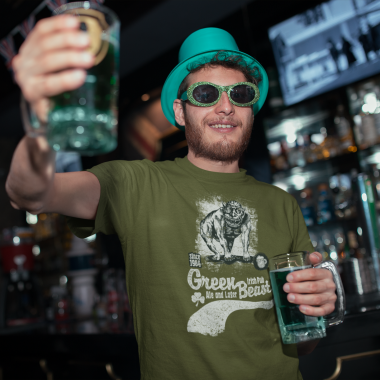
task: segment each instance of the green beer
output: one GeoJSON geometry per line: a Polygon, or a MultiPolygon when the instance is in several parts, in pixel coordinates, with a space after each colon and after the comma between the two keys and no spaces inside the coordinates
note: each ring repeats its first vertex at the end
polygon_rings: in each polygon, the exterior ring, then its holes
{"type": "Polygon", "coordinates": [[[92,3],[84,2],[65,5],[55,11],[55,14],[70,13],[77,15],[81,22],[81,29],[87,32],[91,40],[90,50],[95,56],[95,65],[87,71],[85,83],[78,89],[60,94],[51,98],[51,105],[48,117],[47,139],[51,147],[56,151],[74,151],[84,155],[93,155],[105,153],[113,150],[117,144],[117,109],[119,45],[119,23],[115,15],[110,14],[110,10],[92,3]]]}
{"type": "Polygon", "coordinates": [[[326,336],[325,327],[325,323],[323,317],[314,317],[303,314],[299,309],[298,305],[290,303],[287,299],[287,294],[283,289],[283,287],[287,281],[286,276],[291,272],[298,270],[310,268],[312,266],[303,266],[301,267],[290,267],[270,271],[270,278],[273,290],[275,301],[276,310],[283,342],[287,344],[291,344],[309,340],[322,338],[326,336]]]}

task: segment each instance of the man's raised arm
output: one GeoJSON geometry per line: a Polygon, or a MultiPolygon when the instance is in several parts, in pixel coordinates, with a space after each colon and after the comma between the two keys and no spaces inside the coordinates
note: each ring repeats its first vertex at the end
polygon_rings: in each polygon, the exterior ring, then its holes
{"type": "MultiPolygon", "coordinates": [[[[81,87],[85,80],[86,74],[85,70],[93,65],[94,57],[85,51],[90,42],[88,36],[79,30],[79,22],[75,17],[64,15],[41,20],[28,36],[12,63],[16,81],[20,87],[24,97],[30,104],[39,119],[43,121],[47,121],[48,97],[81,87]]],[[[35,214],[43,212],[57,212],[65,215],[88,219],[95,219],[100,196],[100,184],[96,177],[88,172],[82,172],[55,174],[55,154],[48,145],[46,138],[42,136],[36,138],[25,136],[21,141],[15,151],[6,184],[6,189],[11,201],[12,206],[18,209],[23,209],[35,214]]]]}

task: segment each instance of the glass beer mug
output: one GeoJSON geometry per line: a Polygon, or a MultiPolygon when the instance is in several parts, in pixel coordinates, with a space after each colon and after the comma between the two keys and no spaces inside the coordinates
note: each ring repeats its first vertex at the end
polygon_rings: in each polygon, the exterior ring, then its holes
{"type": "Polygon", "coordinates": [[[30,111],[23,99],[21,105],[24,124],[27,134],[34,137],[40,135],[46,136],[49,144],[55,151],[70,151],[90,156],[107,153],[115,149],[117,142],[118,112],[117,107],[119,60],[119,35],[120,23],[118,17],[109,9],[94,2],[86,1],[79,1],[65,4],[54,10],[53,15],[71,14],[79,18],[81,28],[90,38],[90,45],[87,50],[95,56],[94,66],[87,70],[85,83],[77,89],[51,97],[47,123],[39,121],[31,109],[30,111]]]}
{"type": "Polygon", "coordinates": [[[275,256],[269,259],[269,272],[271,281],[275,304],[282,340],[284,344],[292,344],[322,338],[326,336],[326,327],[339,324],[343,322],[345,306],[345,296],[343,286],[339,275],[333,263],[329,262],[323,262],[317,265],[312,265],[309,259],[309,252],[305,251],[288,253],[275,256]],[[336,287],[337,297],[337,316],[328,319],[321,317],[308,316],[302,313],[299,309],[299,305],[291,303],[287,300],[287,294],[283,289],[284,284],[287,282],[286,277],[291,272],[309,268],[323,268],[331,271],[336,287]]]}

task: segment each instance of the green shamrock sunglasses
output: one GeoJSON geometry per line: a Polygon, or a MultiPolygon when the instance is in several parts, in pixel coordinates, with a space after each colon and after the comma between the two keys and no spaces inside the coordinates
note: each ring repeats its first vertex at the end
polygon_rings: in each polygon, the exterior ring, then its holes
{"type": "Polygon", "coordinates": [[[196,82],[189,87],[181,96],[181,100],[188,100],[193,104],[199,106],[206,107],[215,105],[220,99],[223,92],[226,92],[231,103],[237,106],[242,107],[251,106],[259,100],[260,94],[258,87],[254,84],[250,82],[240,82],[227,86],[221,86],[208,82],[196,82]]]}

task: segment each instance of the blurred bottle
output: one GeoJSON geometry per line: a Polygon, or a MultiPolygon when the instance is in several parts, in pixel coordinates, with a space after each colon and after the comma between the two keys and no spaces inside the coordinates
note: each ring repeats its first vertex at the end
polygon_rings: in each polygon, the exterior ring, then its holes
{"type": "Polygon", "coordinates": [[[71,243],[71,249],[66,254],[68,261],[68,270],[67,274],[70,278],[73,309],[75,316],[81,318],[88,317],[92,315],[95,302],[96,290],[94,285],[95,281],[95,276],[98,271],[95,267],[95,251],[85,239],[81,239],[73,235],[71,243]]]}
{"type": "Polygon", "coordinates": [[[363,144],[367,147],[376,144],[377,140],[377,133],[376,129],[375,120],[372,114],[365,114],[363,113],[360,115],[362,122],[363,144]]]}
{"type": "Polygon", "coordinates": [[[312,231],[309,231],[310,240],[313,246],[314,250],[318,252],[322,252],[323,251],[321,246],[320,243],[320,239],[317,233],[312,231]]]}
{"type": "Polygon", "coordinates": [[[130,333],[134,333],[133,319],[131,305],[130,307],[129,299],[126,287],[126,283],[125,272],[122,270],[118,270],[117,272],[118,286],[117,284],[118,290],[120,303],[119,308],[120,306],[120,314],[122,317],[122,322],[121,320],[123,331],[130,333]]]}
{"type": "Polygon", "coordinates": [[[350,257],[353,258],[362,258],[365,253],[365,251],[363,248],[359,248],[359,245],[356,233],[355,231],[348,231],[347,235],[348,239],[348,244],[350,252],[350,257]]]}
{"type": "Polygon", "coordinates": [[[350,258],[348,258],[343,262],[343,266],[345,275],[345,288],[347,293],[358,294],[366,294],[377,290],[376,276],[374,270],[372,258],[366,254],[366,250],[360,247],[355,231],[348,231],[348,243],[350,251],[350,258]]]}
{"type": "Polygon", "coordinates": [[[53,286],[50,290],[51,295],[52,299],[52,305],[55,324],[54,323],[55,332],[62,334],[66,334],[70,332],[70,326],[69,322],[70,318],[70,304],[67,290],[66,286],[53,286]]]}
{"type": "Polygon", "coordinates": [[[107,298],[107,313],[109,321],[117,321],[119,318],[119,295],[117,290],[116,277],[116,272],[113,268],[106,271],[106,276],[105,287],[107,298]]]}
{"type": "Polygon", "coordinates": [[[296,167],[297,165],[297,148],[298,150],[297,142],[296,144],[295,142],[293,147],[289,147],[288,154],[288,164],[290,168],[296,167]]]}
{"type": "Polygon", "coordinates": [[[31,214],[27,213],[27,220],[31,227],[33,228],[36,241],[40,241],[43,240],[48,239],[57,235],[58,229],[58,223],[59,215],[54,213],[43,213],[36,216],[31,216],[31,214]],[[31,224],[30,221],[32,220],[34,221],[31,224]]]}
{"type": "Polygon", "coordinates": [[[331,249],[335,250],[335,248],[333,245],[333,235],[332,235],[330,230],[322,230],[319,235],[321,250],[323,255],[323,259],[326,260],[331,260],[331,249]]]}
{"type": "Polygon", "coordinates": [[[356,143],[361,148],[363,148],[364,140],[364,136],[362,126],[362,119],[360,115],[354,115],[353,117],[354,125],[353,129],[356,143]]]}
{"type": "Polygon", "coordinates": [[[356,213],[353,198],[352,196],[351,181],[350,175],[346,174],[338,174],[331,177],[329,181],[330,183],[330,187],[335,196],[334,199],[335,216],[340,219],[345,218],[349,218],[355,215],[356,213]]]}
{"type": "Polygon", "coordinates": [[[331,135],[327,135],[324,140],[317,149],[317,154],[318,160],[327,159],[331,157],[335,157],[341,153],[341,148],[340,143],[336,136],[331,135]]]}
{"type": "Polygon", "coordinates": [[[334,245],[335,245],[338,258],[338,263],[339,273],[341,274],[343,269],[342,268],[342,262],[347,258],[345,250],[346,245],[346,241],[343,229],[339,228],[338,228],[333,231],[334,241],[334,245]]]}
{"type": "Polygon", "coordinates": [[[377,164],[373,164],[371,167],[372,171],[372,178],[374,189],[375,200],[376,206],[376,208],[379,212],[380,208],[380,173],[378,167],[377,169],[377,164]]]}
{"type": "Polygon", "coordinates": [[[289,166],[292,167],[302,167],[306,165],[306,162],[304,154],[304,140],[302,136],[298,136],[298,137],[295,142],[295,146],[291,149],[289,150],[288,155],[289,166]]]}
{"type": "Polygon", "coordinates": [[[286,141],[287,140],[282,140],[280,144],[280,151],[279,155],[275,158],[275,166],[276,170],[280,171],[289,169],[288,156],[288,152],[287,154],[288,148],[286,141]]]}
{"type": "Polygon", "coordinates": [[[44,320],[44,303],[42,293],[33,271],[34,263],[34,254],[39,247],[34,244],[34,237],[32,229],[15,227],[16,228],[3,230],[1,236],[0,253],[2,261],[3,277],[0,286],[0,328],[10,327],[36,323],[44,320]]]}
{"type": "Polygon", "coordinates": [[[378,115],[378,101],[374,81],[370,80],[358,85],[356,90],[352,88],[349,89],[349,98],[351,102],[351,110],[353,113],[355,139],[360,148],[362,149],[375,144],[379,141],[380,135],[380,121],[378,115]]]}
{"type": "Polygon", "coordinates": [[[304,155],[307,163],[311,163],[316,161],[318,160],[317,155],[316,148],[317,148],[316,144],[311,142],[310,140],[310,136],[306,134],[304,136],[303,134],[304,146],[304,155]]]}
{"type": "MultiPolygon", "coordinates": [[[[376,164],[372,165],[372,181],[374,189],[374,198],[376,211],[377,221],[378,233],[380,236],[380,173],[378,169],[376,164]]],[[[380,264],[380,255],[379,257],[379,266],[380,264]]]]}
{"type": "Polygon", "coordinates": [[[339,105],[337,108],[336,114],[334,118],[334,121],[340,142],[340,149],[342,153],[351,152],[354,145],[353,137],[348,116],[343,105],[339,105]]]}
{"type": "Polygon", "coordinates": [[[327,184],[321,184],[317,187],[319,192],[317,206],[318,204],[317,211],[317,222],[318,224],[322,224],[334,219],[334,212],[331,198],[328,191],[328,187],[327,184]]]}
{"type": "Polygon", "coordinates": [[[376,101],[376,107],[373,113],[375,124],[375,126],[378,138],[378,143],[380,139],[380,86],[376,85],[375,87],[374,85],[374,90],[376,101]]]}
{"type": "Polygon", "coordinates": [[[300,208],[305,221],[306,226],[311,227],[309,226],[314,226],[316,223],[316,215],[313,201],[312,190],[309,188],[305,188],[300,194],[301,201],[300,202],[300,208]]]}
{"type": "Polygon", "coordinates": [[[69,300],[66,287],[62,286],[53,286],[50,291],[52,299],[53,310],[54,320],[57,321],[67,321],[70,317],[69,304],[69,300]]]}

